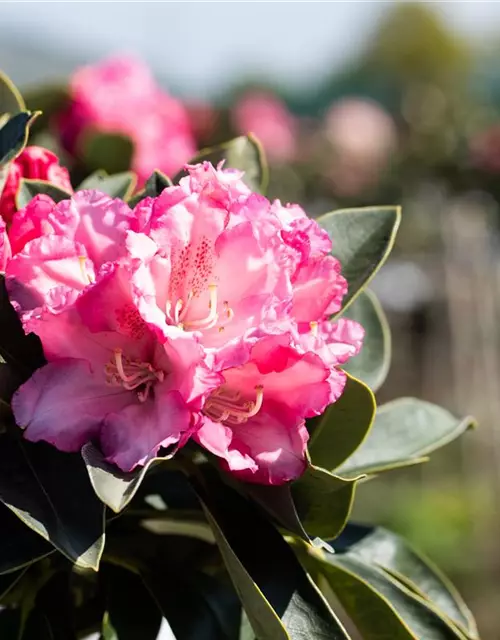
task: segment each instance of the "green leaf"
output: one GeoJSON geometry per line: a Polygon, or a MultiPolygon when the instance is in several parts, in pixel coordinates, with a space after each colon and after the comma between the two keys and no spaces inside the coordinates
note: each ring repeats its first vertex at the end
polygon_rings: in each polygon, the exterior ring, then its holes
{"type": "Polygon", "coordinates": [[[382,570],[376,568],[349,554],[332,554],[327,551],[315,550],[314,554],[317,561],[317,569],[324,575],[333,591],[347,613],[359,630],[364,640],[466,640],[464,636],[437,614],[431,605],[395,580],[382,570]]]}
{"type": "Polygon", "coordinates": [[[317,222],[329,233],[333,242],[333,255],[340,260],[342,267],[342,272],[348,283],[348,292],[343,301],[343,310],[347,307],[370,281],[387,258],[393,246],[401,216],[400,208],[387,206],[340,210],[328,213],[318,218],[317,222]]]}
{"type": "Polygon", "coordinates": [[[22,152],[27,143],[30,126],[38,116],[38,112],[21,112],[13,116],[4,124],[0,130],[0,167],[10,162],[22,152]]]}
{"type": "Polygon", "coordinates": [[[81,150],[83,162],[90,171],[94,171],[102,169],[111,174],[128,171],[131,166],[134,149],[133,141],[128,137],[124,135],[116,133],[105,133],[95,131],[86,133],[82,142],[81,150]]]}
{"type": "Polygon", "coordinates": [[[184,640],[234,640],[238,637],[241,614],[241,606],[234,589],[210,576],[197,571],[183,572],[174,574],[163,568],[159,570],[143,571],[143,579],[173,631],[175,637],[184,640]],[[175,590],[169,586],[175,581],[175,590]]]}
{"type": "Polygon", "coordinates": [[[123,472],[115,466],[106,462],[101,452],[91,443],[87,443],[82,449],[81,453],[94,491],[98,498],[114,512],[118,513],[126,507],[135,495],[147,473],[151,468],[170,460],[171,456],[162,458],[153,458],[145,465],[131,472],[123,472]]]}
{"type": "Polygon", "coordinates": [[[378,408],[374,424],[367,438],[359,449],[342,465],[335,471],[343,476],[352,477],[363,473],[374,474],[379,472],[422,462],[429,453],[447,444],[475,425],[475,420],[470,417],[458,419],[445,409],[433,404],[413,398],[402,398],[386,404],[378,408]]]}
{"type": "Polygon", "coordinates": [[[292,484],[292,493],[299,517],[305,529],[310,536],[325,539],[334,539],[339,535],[345,526],[351,512],[356,484],[356,480],[348,480],[335,476],[323,469],[310,465],[303,475],[292,484]]]}
{"type": "Polygon", "coordinates": [[[106,612],[103,622],[102,636],[107,640],[157,640],[162,620],[162,614],[147,589],[141,577],[123,568],[105,563],[101,569],[100,576],[105,590],[106,604],[106,612]]]}
{"type": "Polygon", "coordinates": [[[83,190],[87,189],[94,190],[98,190],[114,198],[119,198],[123,200],[128,200],[135,188],[137,181],[137,177],[134,172],[126,171],[112,175],[107,175],[103,170],[98,170],[89,176],[79,185],[78,190],[83,190]]]}
{"type": "MultiPolygon", "coordinates": [[[[252,135],[238,137],[226,143],[203,150],[188,163],[195,164],[205,161],[209,161],[215,166],[224,159],[224,168],[238,169],[245,172],[243,180],[252,191],[265,193],[268,182],[268,170],[264,152],[260,142],[252,135]]],[[[178,183],[181,178],[188,175],[186,171],[182,171],[173,178],[174,185],[178,183]]]]}
{"type": "Polygon", "coordinates": [[[324,637],[333,640],[346,640],[348,636],[342,626],[301,567],[283,538],[266,518],[250,503],[233,491],[205,473],[203,486],[197,482],[195,486],[228,571],[255,633],[259,640],[299,640],[324,637]],[[218,496],[215,502],[210,496],[218,496]]]}
{"type": "Polygon", "coordinates": [[[0,435],[0,500],[30,528],[52,544],[78,566],[97,570],[104,545],[104,506],[96,499],[88,478],[83,461],[78,454],[63,453],[45,443],[32,443],[22,439],[20,429],[15,428],[6,431],[0,435]]]}
{"type": "Polygon", "coordinates": [[[365,562],[386,571],[394,578],[423,598],[427,600],[443,614],[452,621],[466,634],[473,638],[478,637],[476,624],[470,611],[457,591],[430,561],[418,553],[401,537],[385,529],[349,524],[340,537],[335,542],[336,551],[348,552],[365,562]]]}
{"type": "Polygon", "coordinates": [[[43,584],[36,594],[34,606],[30,613],[21,640],[76,640],[73,617],[73,607],[72,594],[70,590],[70,571],[57,572],[43,584]]]}
{"type": "Polygon", "coordinates": [[[14,114],[26,110],[26,106],[22,97],[19,91],[7,75],[0,71],[0,115],[5,113],[14,114]]]}
{"type": "Polygon", "coordinates": [[[172,186],[172,181],[164,174],[156,169],[146,182],[144,188],[132,198],[129,200],[129,206],[134,207],[146,197],[156,197],[160,195],[165,188],[172,186]]]}
{"type": "Polygon", "coordinates": [[[10,302],[6,289],[4,276],[0,274],[0,356],[9,366],[13,374],[18,375],[19,385],[30,377],[33,371],[46,363],[40,341],[35,334],[26,335],[16,312],[10,302]]]}
{"type": "Polygon", "coordinates": [[[16,571],[23,568],[53,552],[53,547],[37,535],[16,516],[12,511],[2,504],[0,504],[0,519],[1,523],[0,532],[0,574],[5,574],[16,571]]]}
{"type": "Polygon", "coordinates": [[[365,439],[370,431],[375,416],[376,404],[372,391],[362,382],[348,375],[344,392],[336,402],[328,407],[322,417],[312,420],[313,430],[308,447],[310,456],[314,465],[333,471],[352,455],[365,439]]]}
{"type": "Polygon", "coordinates": [[[39,194],[43,194],[48,196],[57,203],[63,200],[71,198],[72,194],[65,190],[52,184],[48,181],[43,180],[22,178],[16,195],[16,206],[18,210],[27,206],[32,199],[39,194]]]}
{"type": "Polygon", "coordinates": [[[29,564],[21,569],[9,572],[9,573],[0,575],[0,604],[3,606],[11,593],[15,588],[17,584],[21,581],[28,570],[29,564]]]}
{"type": "Polygon", "coordinates": [[[292,493],[291,484],[277,485],[262,485],[246,483],[240,483],[236,488],[248,496],[262,507],[274,520],[278,525],[291,533],[309,542],[310,538],[303,525],[297,512],[292,493]]]}
{"type": "Polygon", "coordinates": [[[344,367],[346,371],[366,384],[375,392],[380,388],[385,380],[389,370],[391,357],[391,336],[388,323],[382,308],[375,295],[365,288],[348,308],[343,316],[361,324],[365,330],[365,335],[360,353],[350,359],[344,367]]]}

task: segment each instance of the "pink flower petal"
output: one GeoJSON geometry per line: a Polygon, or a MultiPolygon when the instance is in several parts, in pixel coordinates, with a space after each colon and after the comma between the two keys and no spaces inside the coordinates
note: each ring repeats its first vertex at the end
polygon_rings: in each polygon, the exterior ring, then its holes
{"type": "Polygon", "coordinates": [[[135,394],[105,384],[102,372],[93,372],[89,362],[84,360],[62,359],[41,368],[17,391],[12,400],[12,407],[17,424],[25,429],[25,437],[32,441],[47,441],[63,451],[77,451],[87,442],[97,437],[104,417],[107,413],[119,411],[132,402],[135,394]]]}
{"type": "Polygon", "coordinates": [[[142,465],[157,454],[160,447],[168,447],[179,442],[183,434],[189,429],[191,422],[191,414],[179,393],[166,385],[157,385],[154,400],[150,399],[142,404],[132,404],[121,411],[107,415],[100,436],[102,449],[108,461],[115,464],[125,471],[129,471],[138,465],[142,465]]]}

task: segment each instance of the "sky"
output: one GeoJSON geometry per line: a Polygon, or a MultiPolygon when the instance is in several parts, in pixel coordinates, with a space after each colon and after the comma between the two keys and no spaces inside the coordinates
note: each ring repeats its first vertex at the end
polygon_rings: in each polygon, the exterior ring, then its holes
{"type": "MultiPolygon", "coordinates": [[[[137,53],[170,81],[174,89],[185,95],[211,97],[232,79],[244,78],[252,72],[275,78],[293,87],[316,82],[357,53],[385,10],[391,5],[391,1],[293,2],[246,2],[235,0],[229,2],[191,1],[175,2],[56,2],[18,0],[13,2],[0,1],[0,21],[3,41],[0,45],[0,65],[9,73],[16,64],[15,56],[24,48],[33,52],[46,51],[56,55],[61,66],[95,60],[107,54],[119,51],[137,53]]],[[[430,3],[444,15],[452,28],[481,42],[487,37],[500,36],[500,2],[467,1],[430,3]]],[[[22,73],[41,76],[34,53],[22,73]]],[[[47,68],[44,75],[54,74],[47,68]]]]}

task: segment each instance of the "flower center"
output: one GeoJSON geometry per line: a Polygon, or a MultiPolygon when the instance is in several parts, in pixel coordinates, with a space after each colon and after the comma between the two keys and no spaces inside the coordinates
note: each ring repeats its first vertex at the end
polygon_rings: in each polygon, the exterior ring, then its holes
{"type": "Polygon", "coordinates": [[[204,406],[203,411],[207,416],[216,422],[225,423],[231,425],[244,423],[250,418],[256,415],[261,409],[263,401],[263,386],[259,385],[255,387],[256,396],[255,401],[250,401],[242,398],[240,392],[228,388],[223,385],[211,393],[204,406]]]}
{"type": "Polygon", "coordinates": [[[107,383],[114,386],[120,386],[127,390],[136,390],[138,398],[140,402],[145,402],[148,398],[155,384],[164,380],[164,371],[155,369],[150,363],[137,361],[124,357],[121,349],[115,349],[113,356],[109,362],[105,365],[104,369],[107,383]]]}
{"type": "Polygon", "coordinates": [[[230,308],[228,300],[222,303],[223,308],[222,312],[218,311],[218,293],[216,284],[208,284],[209,295],[208,312],[206,316],[200,319],[192,320],[186,320],[190,304],[194,297],[193,290],[188,293],[186,300],[179,298],[174,304],[169,300],[166,304],[166,315],[168,319],[179,327],[186,330],[207,330],[212,328],[221,322],[219,327],[219,331],[223,331],[225,325],[231,321],[234,316],[234,311],[230,308]]]}

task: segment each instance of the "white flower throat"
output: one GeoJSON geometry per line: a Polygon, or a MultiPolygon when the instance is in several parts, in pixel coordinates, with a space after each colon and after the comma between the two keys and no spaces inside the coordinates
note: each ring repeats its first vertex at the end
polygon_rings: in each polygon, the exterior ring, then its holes
{"type": "Polygon", "coordinates": [[[166,304],[166,316],[172,323],[185,330],[207,330],[212,328],[219,324],[219,331],[223,331],[225,326],[233,319],[234,313],[227,300],[222,303],[223,311],[218,310],[218,290],[216,284],[209,284],[208,289],[209,295],[208,312],[206,316],[202,318],[194,320],[186,320],[187,315],[192,301],[195,296],[193,291],[189,292],[185,300],[180,298],[174,304],[169,299],[166,304]]]}

